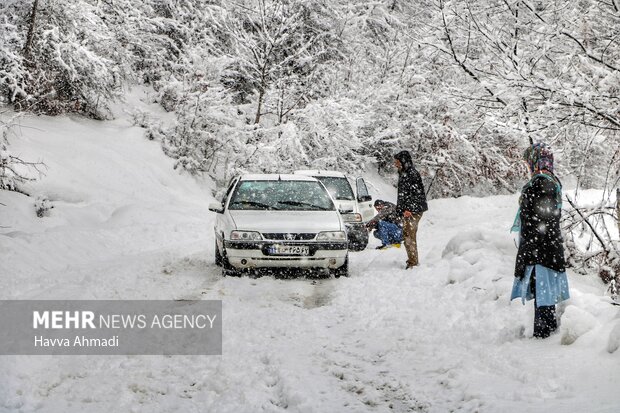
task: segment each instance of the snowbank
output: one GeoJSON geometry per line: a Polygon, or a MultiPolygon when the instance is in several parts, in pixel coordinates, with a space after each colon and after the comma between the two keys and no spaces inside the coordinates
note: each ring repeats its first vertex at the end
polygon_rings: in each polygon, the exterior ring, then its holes
{"type": "Polygon", "coordinates": [[[25,159],[42,160],[46,166],[45,176],[23,187],[30,197],[18,193],[0,192],[0,202],[4,202],[0,246],[5,257],[1,268],[5,284],[1,294],[5,298],[128,298],[134,295],[141,297],[150,296],[140,274],[126,274],[120,283],[115,274],[93,271],[93,262],[119,263],[114,270],[119,276],[132,261],[121,264],[123,257],[141,255],[141,260],[162,260],[161,249],[178,248],[196,243],[194,251],[202,250],[212,233],[211,219],[205,206],[211,200],[209,182],[198,185],[195,180],[172,171],[172,160],[165,157],[157,143],[144,140],[142,129],[130,125],[127,121],[101,122],[69,118],[28,117],[21,120],[21,137],[12,141],[12,151],[25,159]],[[48,199],[53,208],[42,219],[35,216],[34,202],[37,198],[48,199]]]}

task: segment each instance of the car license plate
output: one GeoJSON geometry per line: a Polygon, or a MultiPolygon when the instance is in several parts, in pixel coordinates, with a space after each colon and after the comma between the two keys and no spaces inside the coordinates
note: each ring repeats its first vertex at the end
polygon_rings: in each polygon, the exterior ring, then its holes
{"type": "Polygon", "coordinates": [[[276,255],[309,255],[309,246],[281,245],[272,245],[269,249],[270,253],[276,255]]]}

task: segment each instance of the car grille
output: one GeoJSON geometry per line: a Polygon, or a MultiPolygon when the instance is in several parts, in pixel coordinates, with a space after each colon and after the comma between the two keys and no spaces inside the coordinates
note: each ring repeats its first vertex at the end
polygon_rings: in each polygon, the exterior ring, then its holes
{"type": "Polygon", "coordinates": [[[316,233],[264,233],[262,234],[265,239],[274,240],[299,241],[304,240],[312,240],[316,237],[316,233]]]}

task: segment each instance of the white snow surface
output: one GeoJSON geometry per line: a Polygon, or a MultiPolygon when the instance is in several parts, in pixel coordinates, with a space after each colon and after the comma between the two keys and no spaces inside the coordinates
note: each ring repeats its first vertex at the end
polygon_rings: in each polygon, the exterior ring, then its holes
{"type": "MultiPolygon", "coordinates": [[[[432,200],[419,228],[420,267],[406,271],[404,249],[374,250],[375,239],[366,251],[351,254],[350,278],[338,279],[223,278],[213,261],[213,213],[207,211],[213,185],[209,180],[200,181],[172,169],[173,161],[163,154],[158,143],[144,139],[142,130],[123,120],[99,122],[69,117],[25,117],[20,137],[12,140],[11,151],[28,160],[42,159],[48,168],[45,176],[25,188],[32,196],[0,191],[0,266],[0,299],[215,299],[223,301],[224,339],[223,356],[0,356],[0,412],[20,412],[400,412],[619,412],[620,350],[620,307],[611,305],[601,281],[569,272],[572,299],[559,307],[561,329],[547,340],[532,339],[533,303],[509,302],[516,248],[509,230],[516,211],[517,195],[432,200]],[[47,217],[36,218],[33,201],[39,196],[47,197],[53,206],[47,217]]],[[[395,190],[376,174],[367,175],[374,196],[395,201],[395,190]]]]}

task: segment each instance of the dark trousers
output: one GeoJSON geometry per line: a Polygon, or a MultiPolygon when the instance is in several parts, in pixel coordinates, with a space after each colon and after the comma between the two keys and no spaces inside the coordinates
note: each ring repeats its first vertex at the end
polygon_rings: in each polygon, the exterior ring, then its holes
{"type": "Polygon", "coordinates": [[[378,222],[377,228],[373,234],[376,238],[380,239],[383,245],[393,244],[402,242],[403,236],[403,231],[398,225],[382,220],[378,222]]]}
{"type": "Polygon", "coordinates": [[[556,310],[555,305],[547,306],[538,306],[536,298],[536,278],[535,269],[533,269],[530,281],[530,290],[534,296],[535,309],[534,324],[534,331],[533,336],[537,338],[546,338],[557,329],[557,323],[555,311],[556,310]]]}

